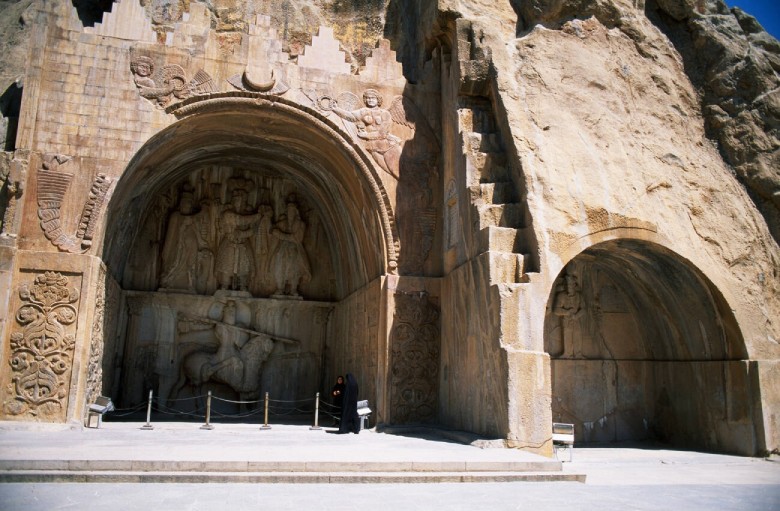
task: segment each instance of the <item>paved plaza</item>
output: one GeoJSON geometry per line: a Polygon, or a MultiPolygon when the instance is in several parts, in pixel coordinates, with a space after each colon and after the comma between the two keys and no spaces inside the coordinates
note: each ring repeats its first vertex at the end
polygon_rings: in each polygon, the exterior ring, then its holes
{"type": "Polygon", "coordinates": [[[332,435],[325,429],[312,431],[306,426],[277,425],[265,431],[248,424],[217,425],[213,431],[200,430],[198,423],[160,423],[151,431],[141,431],[139,423],[105,423],[100,429],[47,425],[0,423],[0,463],[5,469],[0,477],[7,481],[14,467],[42,468],[46,465],[75,468],[90,461],[92,470],[101,463],[125,461],[127,474],[152,462],[176,463],[181,470],[194,463],[202,463],[204,473],[221,464],[285,462],[275,469],[298,473],[286,483],[259,483],[233,482],[190,483],[168,482],[158,474],[154,482],[48,482],[5,482],[0,484],[0,500],[3,510],[99,509],[104,510],[215,510],[297,509],[325,510],[358,509],[375,511],[394,510],[423,510],[604,509],[767,510],[780,509],[780,457],[763,459],[663,449],[644,446],[575,449],[572,462],[561,463],[515,450],[475,447],[433,434],[400,435],[367,430],[358,435],[332,435]],[[387,478],[416,471],[433,478],[461,464],[467,467],[463,473],[483,473],[491,467],[585,476],[585,482],[567,481],[542,482],[310,483],[302,477],[307,465],[334,474],[333,463],[357,482],[362,475],[381,476],[380,470],[394,470],[387,478]]]}

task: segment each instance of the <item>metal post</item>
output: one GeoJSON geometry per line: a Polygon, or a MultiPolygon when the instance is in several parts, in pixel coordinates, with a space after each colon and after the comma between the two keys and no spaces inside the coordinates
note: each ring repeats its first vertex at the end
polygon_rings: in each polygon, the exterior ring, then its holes
{"type": "Polygon", "coordinates": [[[322,428],[318,426],[319,401],[320,397],[320,393],[318,391],[316,394],[315,406],[314,425],[309,429],[312,430],[318,430],[322,429],[322,428]]]}
{"type": "Polygon", "coordinates": [[[207,396],[206,416],[206,420],[205,424],[200,427],[200,429],[207,430],[213,430],[214,426],[210,424],[211,401],[212,395],[212,391],[209,390],[207,396]]]}
{"type": "Polygon", "coordinates": [[[146,424],[139,429],[146,430],[152,430],[154,429],[150,422],[153,396],[153,391],[150,389],[149,393],[147,409],[147,417],[146,424]]]}
{"type": "Polygon", "coordinates": [[[264,414],[264,423],[260,428],[261,430],[270,429],[272,428],[268,425],[268,412],[269,400],[269,396],[268,392],[265,393],[264,414]]]}

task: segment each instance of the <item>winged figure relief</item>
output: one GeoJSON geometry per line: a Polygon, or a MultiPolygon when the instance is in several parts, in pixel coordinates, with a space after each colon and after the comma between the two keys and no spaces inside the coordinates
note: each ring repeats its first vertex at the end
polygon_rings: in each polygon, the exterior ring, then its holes
{"type": "Polygon", "coordinates": [[[346,122],[345,127],[354,137],[363,141],[365,148],[381,168],[398,179],[401,151],[403,147],[404,140],[390,132],[395,124],[405,126],[413,131],[416,127],[414,123],[408,121],[404,106],[404,96],[395,96],[389,108],[383,108],[383,97],[376,89],[366,89],[363,94],[363,107],[358,107],[359,101],[356,95],[350,92],[343,92],[338,97],[322,96],[318,98],[317,105],[320,110],[334,113],[346,122]]]}

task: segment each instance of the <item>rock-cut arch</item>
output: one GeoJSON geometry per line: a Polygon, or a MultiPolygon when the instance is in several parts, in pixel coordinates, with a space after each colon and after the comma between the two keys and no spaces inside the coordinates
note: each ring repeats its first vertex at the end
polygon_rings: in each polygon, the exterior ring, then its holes
{"type": "Polygon", "coordinates": [[[149,209],[154,190],[159,191],[202,164],[233,164],[249,169],[252,165],[294,179],[312,193],[311,199],[326,217],[332,241],[339,243],[337,260],[342,274],[337,280],[345,286],[338,294],[343,296],[381,274],[396,272],[399,246],[393,209],[373,163],[346,133],[318,112],[278,97],[239,92],[231,92],[193,98],[169,109],[179,120],[152,137],[136,154],[119,181],[108,205],[104,257],[110,271],[121,281],[129,249],[143,215],[149,209]]]}
{"type": "MultiPolygon", "coordinates": [[[[126,307],[120,314],[117,354],[122,373],[107,376],[121,405],[134,406],[150,388],[164,401],[200,393],[204,383],[219,396],[235,399],[269,389],[277,399],[295,400],[315,395],[331,363],[331,344],[344,337],[342,324],[354,324],[355,301],[366,302],[359,310],[377,317],[379,301],[375,298],[382,276],[396,272],[399,246],[393,210],[372,160],[339,128],[315,111],[277,97],[235,92],[193,98],[168,109],[177,119],[148,140],[137,152],[118,181],[108,204],[102,258],[124,294],[126,307]],[[293,203],[305,225],[305,237],[294,242],[293,231],[280,226],[293,215],[289,206],[293,203]],[[240,336],[258,339],[267,334],[272,341],[259,363],[244,347],[252,344],[240,336]],[[231,239],[246,235],[232,223],[267,217],[269,223],[255,222],[245,244],[231,239]],[[297,266],[302,252],[309,264],[309,278],[286,282],[278,276],[305,272],[297,266]],[[251,267],[238,271],[227,287],[219,276],[232,264],[251,267]],[[260,369],[247,380],[247,367],[260,369]],[[225,310],[238,310],[234,317],[225,310]]],[[[369,338],[368,332],[349,330],[358,339],[369,338]]]]}
{"type": "Polygon", "coordinates": [[[614,239],[591,246],[572,258],[558,275],[548,300],[545,317],[545,351],[551,356],[552,380],[552,413],[554,422],[574,423],[578,443],[600,443],[624,441],[655,441],[680,447],[753,454],[760,451],[757,415],[760,407],[746,360],[748,356],[739,326],[725,298],[706,276],[688,261],[660,245],[640,239],[614,239]]]}

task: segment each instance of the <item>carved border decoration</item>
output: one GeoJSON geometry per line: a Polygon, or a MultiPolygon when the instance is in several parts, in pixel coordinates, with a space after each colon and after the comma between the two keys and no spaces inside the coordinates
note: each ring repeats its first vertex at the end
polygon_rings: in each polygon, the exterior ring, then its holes
{"type": "Polygon", "coordinates": [[[13,398],[4,403],[4,412],[10,415],[21,415],[27,413],[35,417],[49,406],[54,405],[60,409],[64,409],[67,392],[67,384],[71,370],[75,345],[75,336],[67,330],[77,319],[78,290],[70,285],[68,277],[56,272],[47,272],[36,276],[32,286],[20,285],[19,295],[24,303],[16,312],[16,320],[23,330],[11,333],[9,363],[11,367],[11,382],[7,391],[13,398]]]}
{"type": "Polygon", "coordinates": [[[393,421],[399,423],[422,422],[434,420],[436,415],[440,358],[440,330],[438,325],[439,309],[429,298],[427,292],[411,293],[396,292],[394,325],[390,334],[391,356],[391,406],[393,421]]]}

